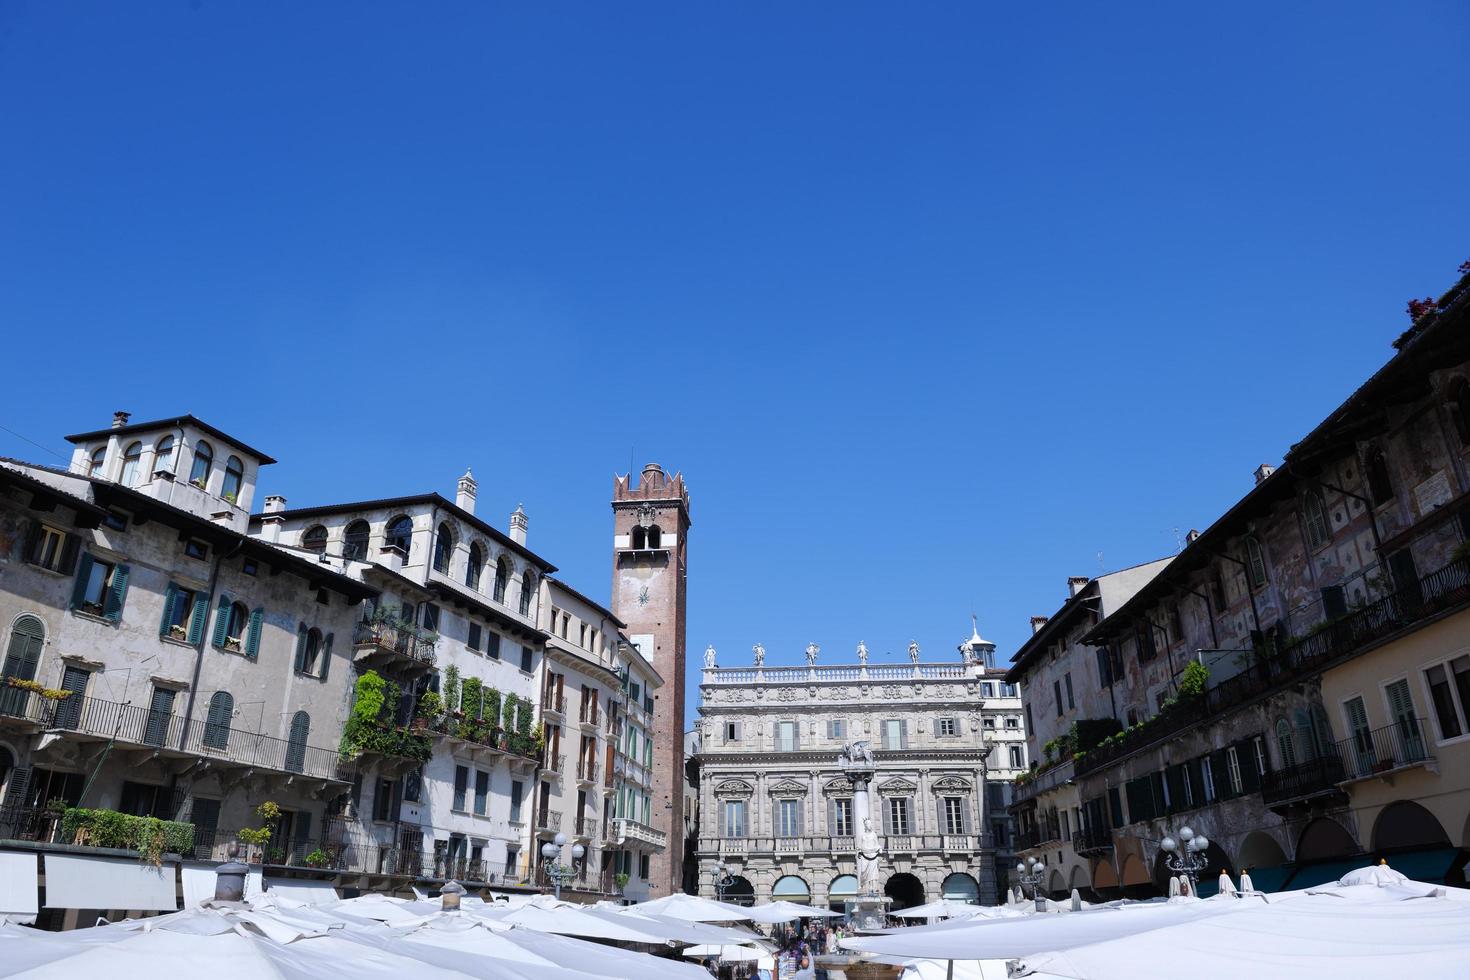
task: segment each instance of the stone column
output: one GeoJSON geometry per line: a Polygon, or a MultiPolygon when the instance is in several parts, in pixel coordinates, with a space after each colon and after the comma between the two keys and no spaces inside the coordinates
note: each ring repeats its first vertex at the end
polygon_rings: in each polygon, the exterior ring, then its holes
{"type": "Polygon", "coordinates": [[[979,900],[982,905],[994,905],[999,901],[995,864],[994,842],[990,832],[988,816],[986,810],[986,769],[983,761],[975,770],[976,799],[975,808],[976,818],[975,831],[979,849],[975,871],[979,890],[979,900]]]}

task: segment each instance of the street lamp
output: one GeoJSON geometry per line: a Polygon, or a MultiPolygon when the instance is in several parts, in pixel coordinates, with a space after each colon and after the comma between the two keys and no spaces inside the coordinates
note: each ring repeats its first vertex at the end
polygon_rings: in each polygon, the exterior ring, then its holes
{"type": "Polygon", "coordinates": [[[714,888],[715,888],[718,900],[722,902],[725,900],[725,892],[728,887],[734,884],[734,877],[730,872],[729,868],[722,859],[712,870],[714,888]]]}
{"type": "Polygon", "coordinates": [[[1171,872],[1184,875],[1188,882],[1191,895],[1197,895],[1198,874],[1206,868],[1206,852],[1209,846],[1209,841],[1204,835],[1197,835],[1187,826],[1180,829],[1178,843],[1174,838],[1166,836],[1160,843],[1160,847],[1165,854],[1165,863],[1171,872]]]}
{"type": "MultiPolygon", "coordinates": [[[[545,843],[541,851],[544,859],[548,862],[545,866],[545,872],[555,885],[555,897],[559,900],[562,886],[575,878],[578,873],[576,867],[559,863],[558,859],[567,841],[566,834],[558,832],[553,840],[545,843]]],[[[572,849],[572,856],[575,863],[584,857],[585,850],[581,844],[575,844],[572,849]]]]}
{"type": "Polygon", "coordinates": [[[1036,911],[1041,912],[1046,911],[1046,900],[1039,889],[1046,871],[1045,863],[1034,857],[1028,857],[1024,863],[1018,863],[1016,867],[1018,883],[1024,888],[1032,888],[1036,911]]]}

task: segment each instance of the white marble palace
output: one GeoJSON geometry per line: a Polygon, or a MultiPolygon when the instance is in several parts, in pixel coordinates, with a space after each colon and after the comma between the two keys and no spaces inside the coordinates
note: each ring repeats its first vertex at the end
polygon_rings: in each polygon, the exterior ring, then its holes
{"type": "Polygon", "coordinates": [[[909,663],[870,664],[866,644],[858,644],[855,663],[819,665],[820,647],[808,645],[805,666],[766,667],[764,647],[755,645],[753,666],[719,667],[714,649],[706,650],[700,690],[699,791],[700,795],[699,894],[735,901],[785,899],[842,909],[857,892],[854,833],[863,815],[853,813],[853,789],[837,759],[845,745],[866,741],[877,760],[869,817],[881,831],[883,888],[896,910],[944,897],[992,904],[1009,865],[1011,834],[1007,812],[1012,779],[1027,766],[1021,703],[994,662],[995,647],[973,630],[959,648],[959,661],[923,662],[918,644],[908,645],[909,663]],[[721,862],[727,870],[717,886],[721,862]]]}

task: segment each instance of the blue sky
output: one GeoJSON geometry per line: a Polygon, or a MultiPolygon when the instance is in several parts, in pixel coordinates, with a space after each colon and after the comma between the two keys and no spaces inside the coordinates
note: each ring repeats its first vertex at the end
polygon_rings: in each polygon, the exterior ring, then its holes
{"type": "MultiPolygon", "coordinates": [[[[1064,579],[1167,555],[1187,528],[1206,525],[1389,354],[1409,297],[1439,293],[1470,254],[1466,238],[1470,9],[1461,4],[1050,5],[923,4],[0,3],[0,313],[9,365],[0,425],[64,453],[61,433],[104,426],[115,408],[142,418],[191,411],[279,457],[265,488],[303,504],[452,487],[466,464],[481,478],[480,512],[498,523],[524,501],[533,545],[593,597],[608,595],[611,474],[652,459],[685,472],[693,492],[688,640],[691,664],[710,642],[735,664],[762,640],[772,662],[796,661],[809,640],[840,660],[863,638],[879,660],[915,639],[933,656],[953,656],[973,610],[1006,657],[1064,596],[1064,579]]],[[[45,461],[55,457],[2,430],[0,452],[45,461]]]]}

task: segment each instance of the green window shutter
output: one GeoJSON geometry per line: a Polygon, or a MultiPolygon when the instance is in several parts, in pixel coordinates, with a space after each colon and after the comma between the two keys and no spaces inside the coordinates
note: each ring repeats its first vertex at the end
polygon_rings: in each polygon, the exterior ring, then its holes
{"type": "Polygon", "coordinates": [[[205,624],[208,618],[208,597],[201,592],[196,594],[190,619],[190,624],[188,634],[188,643],[196,646],[202,641],[205,624]]]}
{"type": "Polygon", "coordinates": [[[178,587],[170,581],[167,586],[164,597],[159,633],[162,637],[169,635],[169,628],[172,617],[172,609],[178,594],[178,587]]]}
{"type": "Polygon", "coordinates": [[[328,678],[331,660],[334,633],[328,633],[325,637],[322,645],[320,667],[320,679],[324,681],[328,678]]]}
{"type": "Polygon", "coordinates": [[[114,568],[111,584],[104,600],[104,616],[113,622],[120,621],[127,594],[130,572],[130,565],[120,564],[114,568]]]}
{"type": "Polygon", "coordinates": [[[231,600],[228,595],[222,593],[216,608],[215,620],[211,643],[216,648],[223,648],[227,637],[227,630],[230,617],[231,605],[231,600]]]}
{"type": "Polygon", "coordinates": [[[29,522],[24,543],[23,561],[35,563],[37,556],[37,550],[40,538],[42,526],[41,521],[33,520],[29,522]]]}
{"type": "Polygon", "coordinates": [[[245,642],[245,655],[252,660],[258,658],[259,646],[263,623],[263,608],[258,607],[250,613],[247,635],[245,642]]]}
{"type": "Polygon", "coordinates": [[[294,669],[296,673],[301,673],[304,668],[308,630],[306,624],[303,622],[299,624],[298,629],[294,669]]]}
{"type": "Polygon", "coordinates": [[[63,545],[60,563],[58,570],[64,574],[70,574],[75,568],[79,552],[80,540],[75,534],[68,534],[63,545]]]}
{"type": "Polygon", "coordinates": [[[73,609],[79,608],[84,598],[93,563],[93,557],[89,554],[84,554],[80,560],[77,575],[75,580],[71,603],[73,609]]]}

